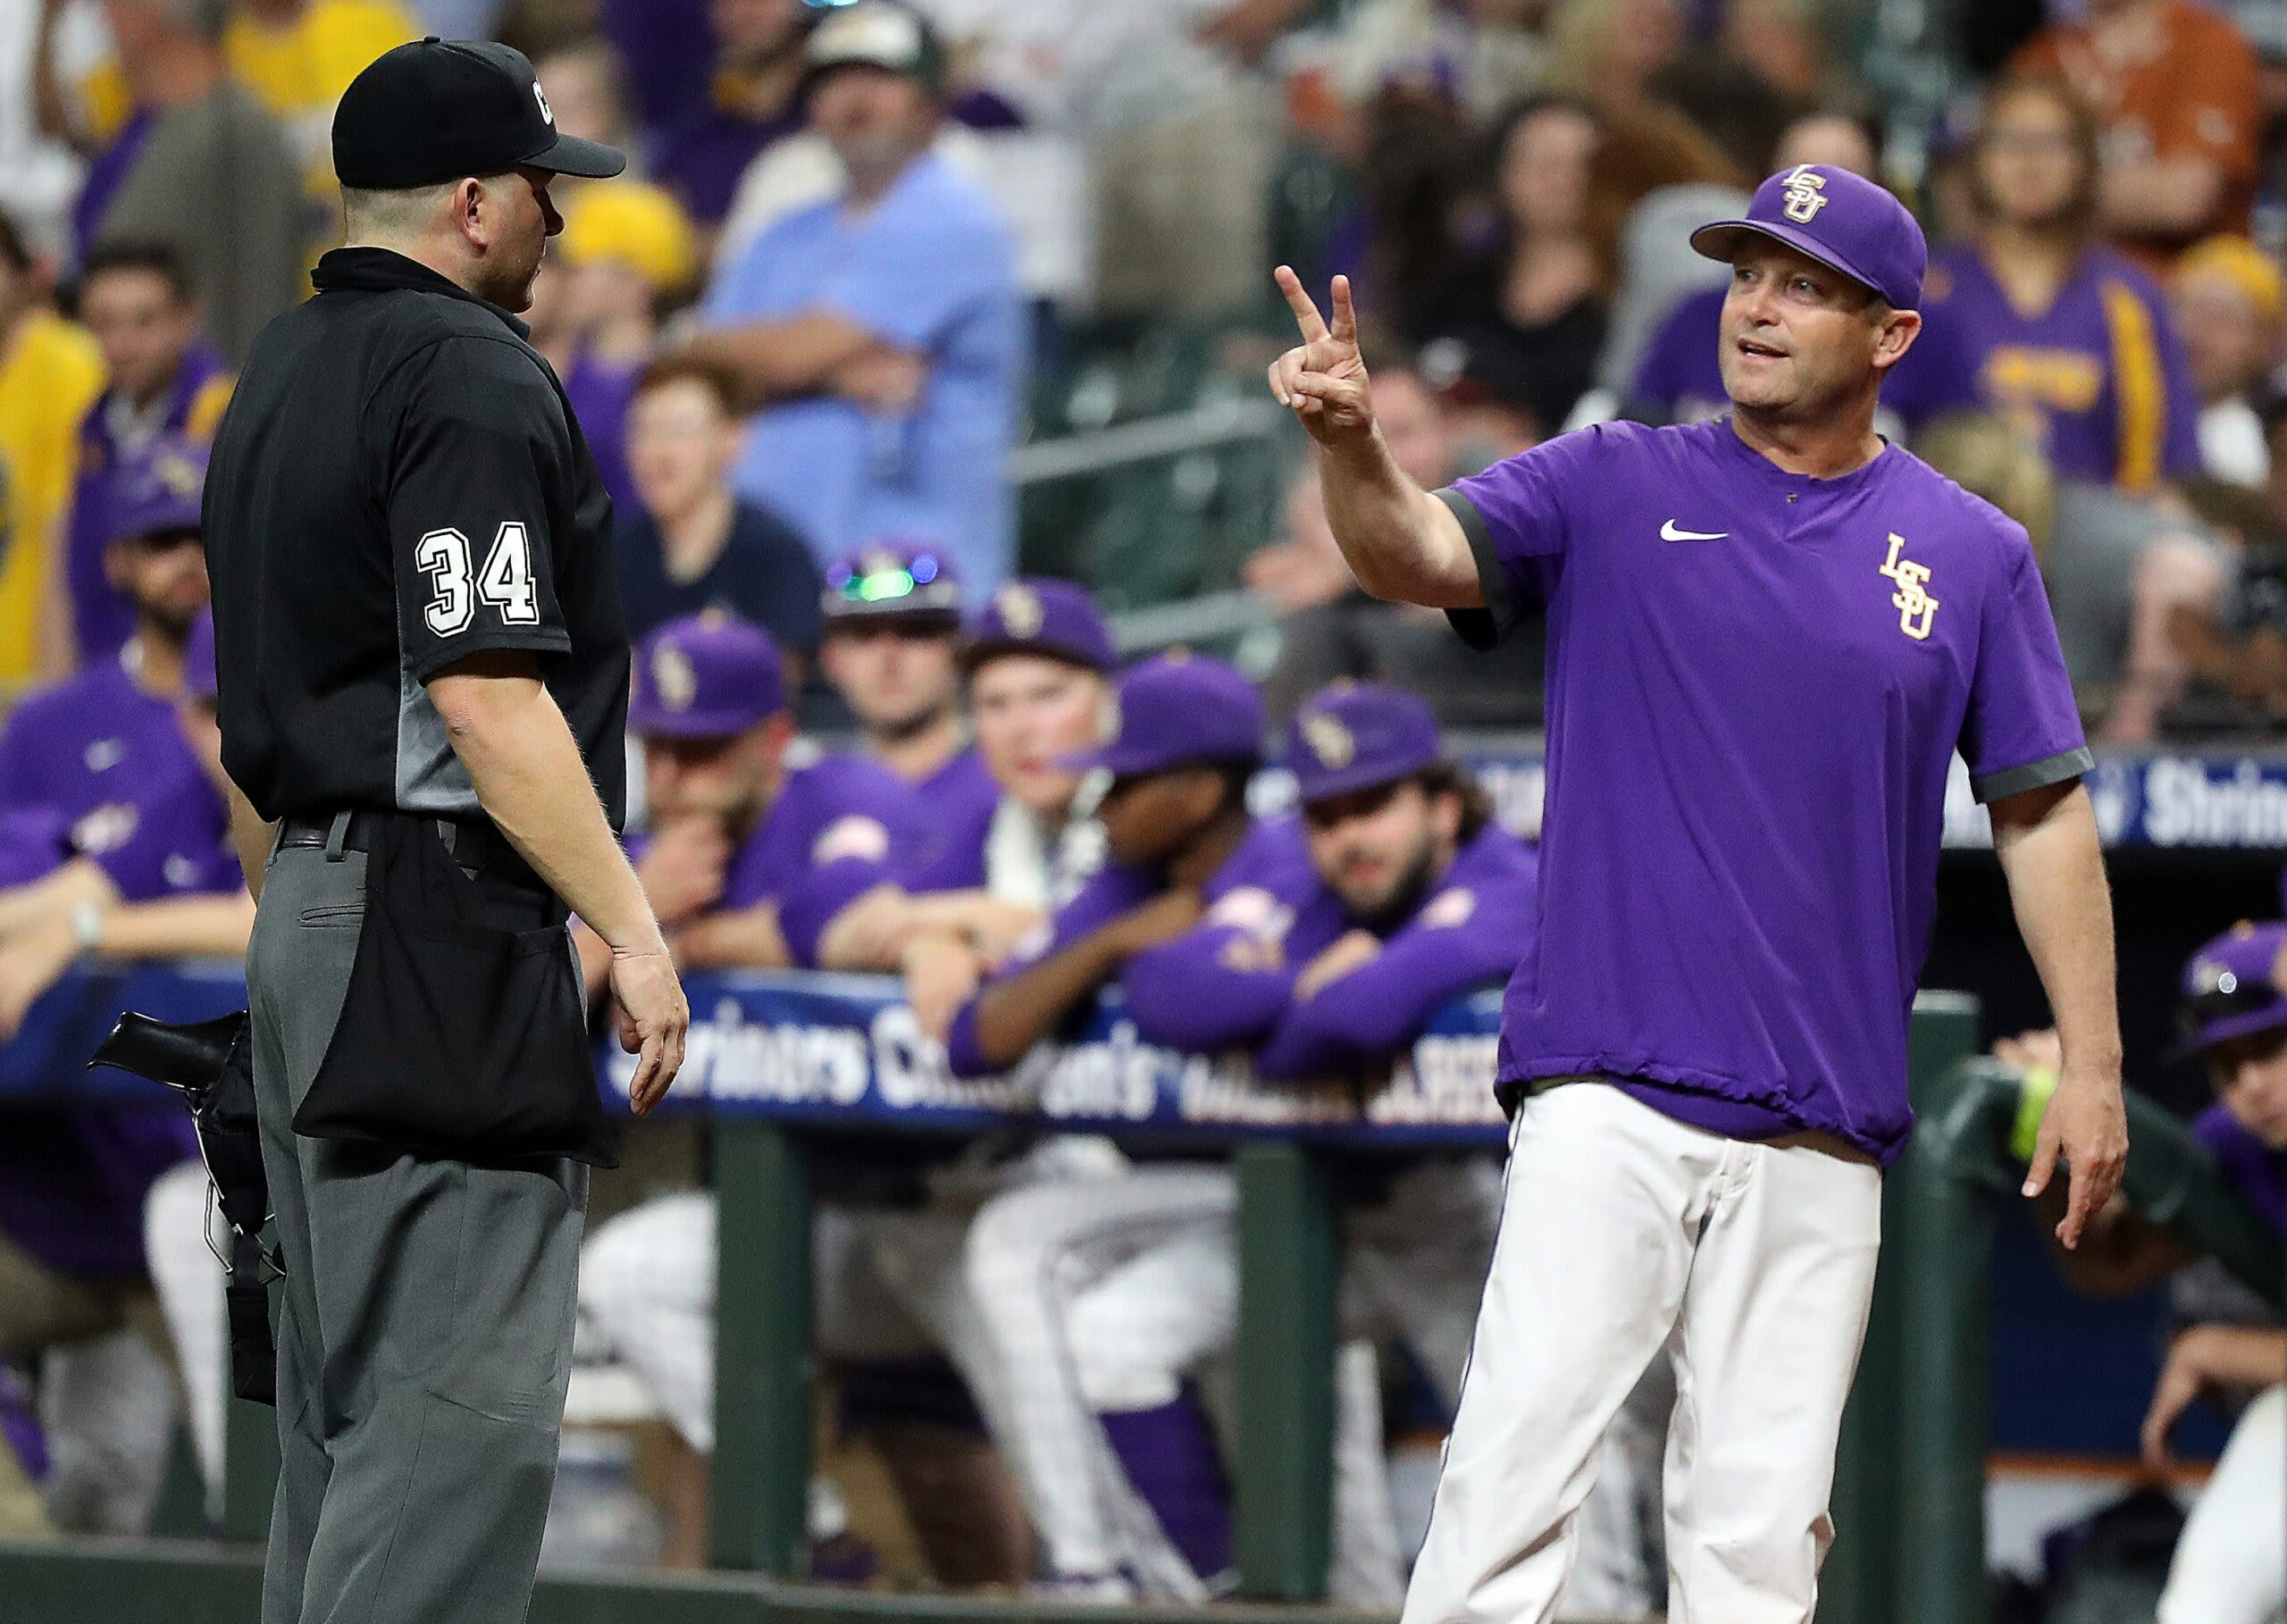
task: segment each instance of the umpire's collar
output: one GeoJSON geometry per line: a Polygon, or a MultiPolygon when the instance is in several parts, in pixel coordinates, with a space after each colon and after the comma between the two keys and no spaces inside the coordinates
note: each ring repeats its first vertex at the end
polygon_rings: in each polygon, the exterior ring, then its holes
{"type": "Polygon", "coordinates": [[[436,271],[395,251],[377,247],[348,247],[331,250],[323,255],[312,273],[312,281],[319,292],[349,289],[376,291],[406,289],[448,296],[474,304],[497,317],[521,339],[530,341],[530,327],[509,311],[465,289],[436,271]]]}

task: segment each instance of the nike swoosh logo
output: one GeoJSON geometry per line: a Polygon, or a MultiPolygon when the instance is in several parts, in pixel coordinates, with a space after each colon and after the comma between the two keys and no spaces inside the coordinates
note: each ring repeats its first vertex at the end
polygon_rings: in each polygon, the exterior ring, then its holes
{"type": "Polygon", "coordinates": [[[1726,538],[1730,532],[1701,532],[1680,529],[1672,519],[1663,523],[1660,534],[1663,540],[1669,542],[1703,540],[1726,538]]]}

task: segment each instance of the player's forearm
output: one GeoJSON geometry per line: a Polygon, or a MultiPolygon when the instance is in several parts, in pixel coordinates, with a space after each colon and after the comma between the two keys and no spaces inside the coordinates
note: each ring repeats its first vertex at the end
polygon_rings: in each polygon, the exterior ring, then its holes
{"type": "Polygon", "coordinates": [[[40,921],[65,915],[84,901],[108,907],[119,899],[116,886],[98,865],[87,858],[76,858],[32,883],[0,893],[0,938],[40,921]]]}
{"type": "Polygon", "coordinates": [[[448,674],[431,682],[430,691],[446,724],[448,741],[466,769],[482,808],[540,877],[616,952],[663,951],[663,938],[641,885],[609,826],[568,725],[555,701],[536,676],[448,674]]]}
{"type": "Polygon", "coordinates": [[[2076,783],[2007,797],[1992,807],[1996,850],[2006,879],[2018,926],[2050,1002],[2064,1054],[2063,1076],[2067,1084],[2095,1081],[2117,1086],[2122,1056],[2116,1007],[2113,924],[2108,885],[2091,806],[2085,788],[2076,783]]]}
{"type": "Polygon", "coordinates": [[[2225,178],[2222,165],[2204,157],[2185,157],[2108,164],[2104,168],[2099,203],[2106,223],[2113,230],[2125,233],[2182,236],[2196,233],[2210,222],[2222,198],[2225,178]]]}
{"type": "Polygon", "coordinates": [[[1376,598],[1438,607],[1470,607],[1483,603],[1473,557],[1458,522],[1441,501],[1424,490],[1399,468],[1378,427],[1369,439],[1322,457],[1320,475],[1329,527],[1358,585],[1376,598]]]}
{"type": "Polygon", "coordinates": [[[975,1043],[978,1053],[989,1067],[999,1070],[1014,1064],[1036,1043],[1054,1031],[1075,1009],[1117,973],[1125,958],[1107,933],[1101,930],[1022,971],[982,989],[975,1003],[975,1043]]]}
{"type": "Polygon", "coordinates": [[[675,946],[678,960],[686,970],[717,968],[785,968],[795,963],[781,927],[775,905],[766,902],[746,909],[704,916],[676,933],[675,946]]]}
{"type": "Polygon", "coordinates": [[[2267,1327],[2234,1325],[2203,1327],[2208,1344],[2201,1364],[2207,1378],[2217,1385],[2241,1392],[2253,1392],[2287,1381],[2287,1331],[2267,1327]]]}
{"type": "Polygon", "coordinates": [[[235,784],[230,785],[227,797],[230,833],[248,893],[257,904],[265,875],[267,860],[275,842],[277,825],[263,819],[235,784]]]}
{"type": "Polygon", "coordinates": [[[104,956],[121,958],[241,958],[245,954],[255,916],[255,906],[248,892],[180,897],[114,907],[100,914],[91,950],[104,956]]]}

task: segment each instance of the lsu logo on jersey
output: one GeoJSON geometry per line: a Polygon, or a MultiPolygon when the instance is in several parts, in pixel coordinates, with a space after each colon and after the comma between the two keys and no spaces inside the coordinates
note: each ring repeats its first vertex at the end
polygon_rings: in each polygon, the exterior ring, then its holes
{"type": "Polygon", "coordinates": [[[1783,213],[1789,219],[1799,224],[1809,224],[1830,200],[1823,195],[1827,179],[1807,164],[1800,164],[1786,177],[1782,188],[1783,213]]]}
{"type": "Polygon", "coordinates": [[[1878,573],[1897,582],[1899,589],[1891,595],[1890,603],[1899,610],[1899,628],[1908,636],[1921,641],[1929,638],[1939,601],[1924,590],[1932,574],[1931,566],[1901,558],[1900,553],[1906,541],[1897,532],[1889,532],[1887,559],[1878,573]]]}

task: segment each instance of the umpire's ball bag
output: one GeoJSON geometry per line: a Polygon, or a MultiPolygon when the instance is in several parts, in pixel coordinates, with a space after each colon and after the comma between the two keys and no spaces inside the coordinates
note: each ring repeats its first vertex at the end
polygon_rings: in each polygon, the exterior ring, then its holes
{"type": "Polygon", "coordinates": [[[294,1131],[306,1136],[367,1142],[481,1163],[563,1156],[605,1168],[618,1166],[619,1130],[599,1097],[582,996],[562,902],[528,874],[464,873],[429,816],[370,815],[364,917],[344,1006],[319,1070],[293,1118],[294,1131]]]}

